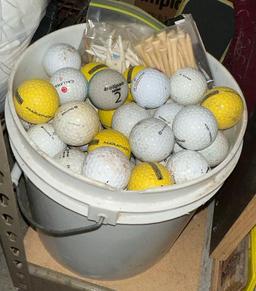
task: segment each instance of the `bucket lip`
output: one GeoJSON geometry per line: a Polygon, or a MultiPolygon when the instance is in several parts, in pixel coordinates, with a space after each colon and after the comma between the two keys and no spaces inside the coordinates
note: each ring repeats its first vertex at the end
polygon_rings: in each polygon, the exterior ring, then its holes
{"type": "MultiPolygon", "coordinates": [[[[40,45],[41,41],[45,40],[45,36],[37,41],[25,50],[15,64],[10,76],[8,86],[8,93],[7,97],[10,108],[9,108],[15,123],[19,131],[33,150],[59,170],[73,177],[91,185],[95,187],[99,187],[104,190],[110,190],[112,195],[123,193],[122,194],[123,199],[125,194],[127,193],[131,199],[131,196],[140,194],[155,194],[163,194],[167,192],[169,193],[174,190],[179,190],[190,187],[194,185],[198,184],[212,177],[219,172],[230,162],[237,152],[243,140],[243,137],[247,126],[247,122],[248,116],[246,103],[242,92],[238,84],[237,85],[240,91],[239,93],[242,99],[244,104],[244,108],[242,117],[240,121],[241,127],[237,138],[231,150],[223,162],[203,176],[181,184],[176,184],[159,188],[153,188],[148,190],[142,191],[133,191],[118,189],[118,190],[110,186],[100,182],[93,180],[87,178],[87,177],[73,173],[67,170],[60,165],[41,151],[36,148],[34,143],[29,139],[27,133],[23,127],[17,114],[14,107],[13,99],[9,93],[13,91],[12,88],[14,79],[17,69],[23,58],[27,54],[33,49],[40,45]]],[[[228,70],[215,58],[211,54],[207,53],[208,58],[212,59],[213,62],[221,66],[223,71],[228,75],[237,83],[234,78],[228,70]]],[[[75,27],[79,28],[85,26],[85,24],[77,24],[54,32],[48,35],[58,34],[61,31],[67,31],[75,27]]],[[[7,101],[6,104],[7,107],[7,101]]]]}

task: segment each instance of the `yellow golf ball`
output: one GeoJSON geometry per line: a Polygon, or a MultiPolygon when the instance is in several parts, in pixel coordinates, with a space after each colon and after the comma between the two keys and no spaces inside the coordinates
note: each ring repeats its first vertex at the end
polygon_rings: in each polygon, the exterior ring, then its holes
{"type": "Polygon", "coordinates": [[[112,126],[112,119],[114,114],[116,110],[117,109],[113,110],[100,110],[99,108],[98,112],[99,118],[102,125],[106,128],[111,128],[112,126]]]}
{"type": "Polygon", "coordinates": [[[232,127],[239,122],[240,118],[241,119],[244,107],[242,99],[240,95],[234,90],[230,88],[226,87],[216,87],[206,92],[205,100],[204,100],[201,105],[206,108],[210,110],[214,115],[217,121],[219,129],[226,129],[232,127]]]}
{"type": "Polygon", "coordinates": [[[137,65],[139,66],[131,66],[127,69],[124,71],[123,75],[127,81],[129,89],[128,95],[127,98],[131,103],[134,99],[132,95],[130,90],[131,84],[132,81],[141,70],[145,69],[145,67],[141,65],[137,65]]]}
{"type": "Polygon", "coordinates": [[[170,173],[166,167],[159,163],[145,162],[144,162],[135,166],[132,171],[128,185],[128,190],[138,190],[136,191],[144,190],[152,188],[165,186],[174,184],[174,181],[170,173]]]}
{"type": "Polygon", "coordinates": [[[18,88],[14,97],[14,103],[16,111],[19,117],[24,120],[28,122],[33,124],[37,124],[46,123],[53,118],[59,106],[59,98],[58,94],[56,90],[52,84],[45,80],[34,79],[23,82],[18,88]]]}
{"type": "MultiPolygon", "coordinates": [[[[116,109],[112,110],[103,110],[99,109],[98,112],[99,118],[102,125],[106,128],[111,128],[112,126],[112,121],[114,113],[115,113],[116,109]]],[[[130,103],[132,101],[126,100],[124,104],[130,103]]]]}
{"type": "Polygon", "coordinates": [[[87,80],[88,81],[97,73],[103,70],[108,68],[105,64],[97,62],[93,63],[89,63],[84,65],[81,69],[81,71],[87,80]]]}
{"type": "Polygon", "coordinates": [[[101,131],[93,138],[93,140],[89,143],[88,152],[90,152],[100,147],[105,147],[107,146],[116,148],[122,152],[130,159],[131,151],[128,139],[121,133],[115,130],[110,129],[106,129],[101,131]]]}

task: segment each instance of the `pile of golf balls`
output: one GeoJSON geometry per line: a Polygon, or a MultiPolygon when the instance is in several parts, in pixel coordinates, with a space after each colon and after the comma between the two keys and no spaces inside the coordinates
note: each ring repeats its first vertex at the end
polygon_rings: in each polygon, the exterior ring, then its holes
{"type": "Polygon", "coordinates": [[[20,84],[13,99],[16,111],[30,139],[32,146],[41,154],[47,156],[69,173],[83,176],[99,186],[131,191],[142,191],[157,187],[170,187],[174,184],[182,184],[201,177],[224,161],[230,151],[230,143],[224,130],[234,127],[242,117],[244,107],[243,100],[235,90],[225,87],[218,87],[208,90],[204,75],[198,70],[193,68],[184,68],[176,71],[170,78],[158,70],[140,65],[128,68],[123,75],[102,63],[94,63],[82,64],[78,50],[68,44],[59,43],[49,47],[42,60],[42,65],[48,78],[27,80],[20,84]]]}

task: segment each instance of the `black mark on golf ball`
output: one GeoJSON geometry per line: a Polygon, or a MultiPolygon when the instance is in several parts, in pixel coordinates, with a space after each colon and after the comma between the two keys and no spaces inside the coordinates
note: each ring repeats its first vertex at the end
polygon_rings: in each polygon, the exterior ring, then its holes
{"type": "Polygon", "coordinates": [[[41,126],[41,127],[49,137],[53,140],[54,140],[54,135],[50,132],[43,126],[41,126]]]}
{"type": "Polygon", "coordinates": [[[18,91],[17,89],[15,96],[17,102],[21,105],[23,102],[23,100],[21,96],[18,91]]]}
{"type": "Polygon", "coordinates": [[[208,125],[205,123],[205,125],[204,123],[205,127],[207,130],[209,134],[210,142],[214,141],[213,140],[212,134],[208,125]]]}
{"type": "Polygon", "coordinates": [[[89,146],[94,145],[98,145],[99,143],[99,139],[96,139],[92,140],[89,144],[89,146]]]}
{"type": "Polygon", "coordinates": [[[62,155],[62,159],[63,158],[69,157],[70,153],[69,148],[67,148],[63,151],[62,155]]]}
{"type": "Polygon", "coordinates": [[[164,117],[160,116],[157,117],[165,122],[167,122],[167,121],[164,117]]]}
{"type": "Polygon", "coordinates": [[[116,89],[119,89],[119,91],[124,84],[124,81],[121,82],[116,84],[114,84],[110,86],[106,86],[104,87],[104,91],[112,91],[116,89]]]}
{"type": "Polygon", "coordinates": [[[38,111],[35,111],[28,107],[26,107],[27,110],[34,114],[38,116],[48,118],[46,119],[50,119],[54,116],[46,115],[42,114],[37,112],[38,111]]]}
{"type": "Polygon", "coordinates": [[[137,88],[141,80],[144,76],[145,72],[143,72],[137,77],[136,78],[134,82],[133,91],[137,91],[137,88]]]}
{"type": "Polygon", "coordinates": [[[78,106],[76,105],[72,107],[61,113],[62,117],[63,116],[67,113],[78,108],[78,106]]]}
{"type": "Polygon", "coordinates": [[[184,140],[176,138],[176,141],[179,143],[185,143],[185,140],[183,139],[184,140]]]}
{"type": "Polygon", "coordinates": [[[163,133],[163,132],[168,125],[166,123],[163,128],[157,133],[160,135],[164,134],[163,133]]]}
{"type": "Polygon", "coordinates": [[[153,170],[158,180],[162,180],[163,179],[163,175],[162,175],[161,171],[155,163],[149,162],[149,164],[153,170]]]}
{"type": "Polygon", "coordinates": [[[55,84],[55,88],[59,88],[60,87],[63,85],[67,85],[75,83],[75,81],[73,80],[68,80],[61,82],[57,84],[55,84]]]}
{"type": "Polygon", "coordinates": [[[220,91],[218,90],[214,90],[205,95],[205,98],[207,98],[215,95],[220,93],[220,91]]]}
{"type": "Polygon", "coordinates": [[[127,147],[123,146],[123,145],[112,142],[104,141],[103,143],[107,145],[111,145],[116,147],[121,148],[128,152],[129,151],[127,147]]]}
{"type": "Polygon", "coordinates": [[[188,80],[191,81],[192,79],[187,76],[183,74],[180,74],[180,76],[182,76],[188,80]]]}
{"type": "Polygon", "coordinates": [[[130,66],[132,67],[129,67],[127,77],[127,82],[129,85],[132,81],[132,74],[135,67],[134,66],[130,66]]]}
{"type": "Polygon", "coordinates": [[[90,75],[94,73],[100,69],[105,68],[107,68],[107,66],[103,64],[100,64],[95,66],[87,72],[89,73],[87,74],[91,74],[90,75]]]}

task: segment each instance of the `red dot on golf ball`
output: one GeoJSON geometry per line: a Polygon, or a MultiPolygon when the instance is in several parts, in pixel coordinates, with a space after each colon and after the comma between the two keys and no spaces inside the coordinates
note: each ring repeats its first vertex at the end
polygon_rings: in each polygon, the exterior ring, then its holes
{"type": "Polygon", "coordinates": [[[67,87],[62,87],[61,89],[62,93],[67,93],[68,90],[67,87]]]}

